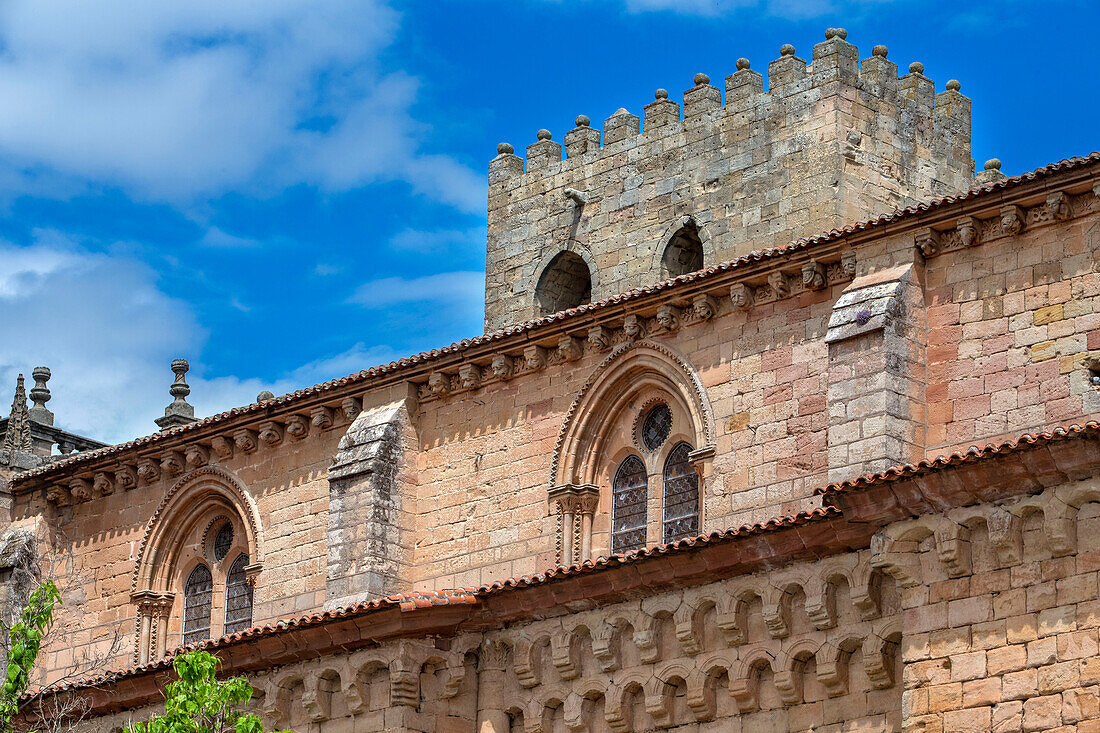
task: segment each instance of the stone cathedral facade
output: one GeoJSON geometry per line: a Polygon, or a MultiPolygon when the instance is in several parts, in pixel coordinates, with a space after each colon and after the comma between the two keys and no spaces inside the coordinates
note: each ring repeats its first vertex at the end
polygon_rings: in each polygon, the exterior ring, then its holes
{"type": "MultiPolygon", "coordinates": [[[[1100,155],[1068,159],[1011,179],[992,160],[975,177],[970,148],[970,101],[953,80],[940,91],[915,62],[903,74],[880,45],[863,60],[843,29],[830,29],[805,60],[788,44],[762,74],[743,58],[721,85],[700,73],[678,103],[663,89],[638,115],[621,108],[598,127],[582,115],[560,144],[544,129],[522,157],[504,143],[489,165],[485,335],[196,421],[187,403],[186,362],[175,362],[174,400],[153,434],[113,447],[82,443],[64,456],[29,448],[36,421],[18,397],[5,431],[3,579],[23,567],[54,572],[67,596],[42,668],[49,695],[84,701],[90,712],[81,729],[113,732],[159,703],[173,652],[186,644],[215,652],[228,672],[248,674],[266,722],[302,733],[421,732],[535,733],[656,731],[1100,731],[1100,176],[1100,155]],[[107,655],[106,666],[82,674],[79,661],[107,655]]],[[[19,589],[8,582],[3,601],[15,605],[19,589]]]]}

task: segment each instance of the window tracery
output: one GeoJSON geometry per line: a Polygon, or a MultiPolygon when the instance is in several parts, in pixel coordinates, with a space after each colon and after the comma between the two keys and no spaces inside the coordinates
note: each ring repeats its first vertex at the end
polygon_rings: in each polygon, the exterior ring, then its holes
{"type": "Polygon", "coordinates": [[[699,487],[698,476],[691,462],[692,447],[687,442],[680,442],[670,452],[664,466],[663,479],[663,542],[667,543],[682,538],[699,534],[699,487]]]}
{"type": "Polygon", "coordinates": [[[226,605],[224,634],[230,634],[250,628],[252,624],[252,588],[248,581],[245,570],[248,565],[248,557],[245,553],[235,559],[226,576],[226,605]]]}
{"type": "Polygon", "coordinates": [[[189,644],[210,638],[213,589],[213,578],[209,568],[200,563],[191,571],[184,586],[184,605],[183,644],[189,644]]]}
{"type": "Polygon", "coordinates": [[[652,451],[659,449],[669,437],[672,427],[672,414],[667,404],[661,402],[654,406],[645,414],[642,429],[642,439],[645,447],[652,451]]]}
{"type": "Polygon", "coordinates": [[[612,552],[619,553],[644,546],[646,538],[646,514],[648,479],[645,464],[636,455],[630,455],[619,465],[613,483],[612,524],[612,552]]]}

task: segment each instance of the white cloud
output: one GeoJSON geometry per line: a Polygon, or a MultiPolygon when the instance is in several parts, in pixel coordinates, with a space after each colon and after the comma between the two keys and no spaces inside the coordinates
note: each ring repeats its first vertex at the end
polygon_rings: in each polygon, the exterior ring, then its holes
{"type": "Polygon", "coordinates": [[[486,233],[484,226],[463,230],[423,230],[408,228],[397,233],[390,240],[391,247],[398,250],[428,253],[441,253],[457,250],[484,249],[486,233]]]}
{"type": "Polygon", "coordinates": [[[184,3],[162,0],[98,3],[71,0],[8,0],[0,8],[0,180],[40,193],[48,180],[70,191],[84,183],[121,186],[136,198],[179,201],[241,189],[262,196],[305,181],[327,191],[342,191],[378,180],[403,180],[419,192],[473,211],[483,204],[484,179],[450,158],[424,154],[420,143],[430,131],[410,114],[417,95],[417,81],[402,73],[385,73],[378,68],[377,57],[393,40],[400,17],[381,0],[196,0],[184,3]]]}
{"type": "Polygon", "coordinates": [[[19,371],[29,379],[33,366],[48,365],[54,373],[50,383],[53,398],[47,406],[56,414],[57,426],[109,442],[119,442],[156,431],[154,421],[171,400],[167,390],[173,378],[168,364],[177,356],[190,359],[190,400],[200,417],[252,402],[260,391],[267,389],[281,394],[395,359],[395,353],[387,346],[369,347],[359,343],[342,354],[307,363],[272,381],[236,376],[208,377],[201,358],[207,335],[187,303],[167,296],[157,286],[157,274],[146,264],[121,256],[90,253],[56,232],[40,231],[33,246],[21,247],[0,241],[0,311],[0,342],[11,348],[0,352],[0,414],[6,415],[19,371]]]}
{"type": "Polygon", "coordinates": [[[402,304],[431,302],[441,304],[479,302],[484,289],[484,272],[458,271],[413,278],[391,277],[374,280],[361,285],[351,297],[349,301],[371,308],[382,308],[402,304]]]}

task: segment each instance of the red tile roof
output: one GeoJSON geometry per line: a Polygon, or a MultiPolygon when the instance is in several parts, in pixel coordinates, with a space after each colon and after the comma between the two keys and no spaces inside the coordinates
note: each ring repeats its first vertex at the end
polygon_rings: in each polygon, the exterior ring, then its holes
{"type": "Polygon", "coordinates": [[[864,475],[816,489],[814,494],[826,496],[841,494],[868,487],[935,472],[951,467],[988,460],[1045,444],[1084,437],[1100,437],[1100,422],[1090,421],[1083,424],[1075,424],[1039,433],[1026,433],[1014,439],[995,444],[988,444],[982,447],[973,446],[964,452],[956,452],[949,455],[923,460],[915,464],[896,465],[879,472],[864,475]]]}
{"type": "Polygon", "coordinates": [[[784,246],[751,252],[745,256],[649,286],[634,289],[593,303],[580,306],[401,359],[261,402],[234,408],[187,425],[159,432],[120,444],[81,453],[16,475],[11,481],[13,488],[45,474],[54,474],[71,467],[140,447],[153,444],[240,416],[263,413],[267,410],[344,387],[362,383],[453,354],[569,319],[580,314],[595,312],[608,307],[629,302],[650,294],[665,291],[686,283],[701,281],[722,273],[845,238],[850,235],[875,229],[962,202],[1005,191],[1062,173],[1088,167],[1100,161],[1100,151],[1085,156],[1068,158],[1020,175],[977,186],[965,192],[942,197],[790,243],[784,246]]]}

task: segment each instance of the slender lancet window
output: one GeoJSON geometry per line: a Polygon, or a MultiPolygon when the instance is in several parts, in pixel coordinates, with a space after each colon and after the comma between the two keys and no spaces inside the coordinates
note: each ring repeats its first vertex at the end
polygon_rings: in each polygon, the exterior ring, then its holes
{"type": "Polygon", "coordinates": [[[184,610],[183,643],[188,644],[210,638],[211,624],[211,611],[213,588],[213,580],[210,570],[204,565],[197,565],[188,577],[184,587],[184,610]]]}
{"type": "Polygon", "coordinates": [[[619,466],[614,479],[613,489],[612,552],[619,553],[644,546],[646,538],[647,473],[644,463],[636,456],[630,455],[619,466]]]}
{"type": "Polygon", "coordinates": [[[668,542],[685,537],[697,535],[699,531],[699,492],[698,477],[689,459],[692,448],[688,443],[682,442],[674,447],[666,460],[664,470],[664,481],[663,542],[668,542]]]}
{"type": "Polygon", "coordinates": [[[248,564],[249,560],[247,555],[239,555],[229,569],[226,580],[226,602],[225,633],[230,634],[250,628],[252,624],[252,589],[247,580],[245,569],[248,564]]]}

